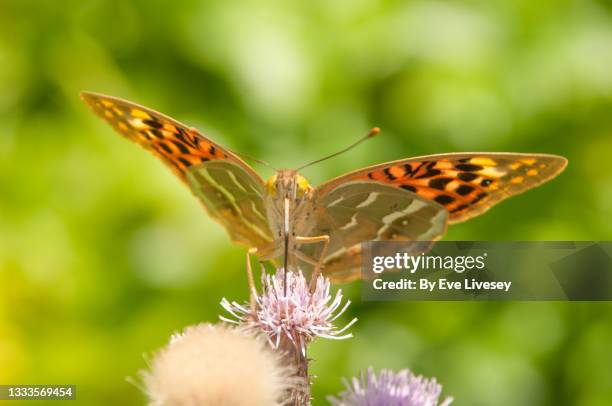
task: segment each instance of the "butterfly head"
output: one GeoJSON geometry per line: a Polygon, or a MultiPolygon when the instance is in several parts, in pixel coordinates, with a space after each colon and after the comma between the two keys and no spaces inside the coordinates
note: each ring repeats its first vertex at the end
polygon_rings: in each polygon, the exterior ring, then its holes
{"type": "Polygon", "coordinates": [[[293,201],[298,200],[309,196],[313,189],[305,178],[299,174],[294,170],[280,170],[278,173],[269,178],[266,184],[268,195],[276,199],[284,199],[286,198],[293,201]]]}

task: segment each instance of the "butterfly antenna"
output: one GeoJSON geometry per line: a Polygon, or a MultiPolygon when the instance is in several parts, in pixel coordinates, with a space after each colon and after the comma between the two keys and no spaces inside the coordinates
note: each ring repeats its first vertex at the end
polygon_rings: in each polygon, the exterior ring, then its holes
{"type": "Polygon", "coordinates": [[[236,155],[245,160],[249,160],[263,165],[275,171],[278,171],[278,169],[274,167],[270,164],[264,161],[245,154],[236,152],[236,151],[231,150],[229,151],[236,155]]]}
{"type": "Polygon", "coordinates": [[[295,170],[299,171],[307,167],[321,162],[337,156],[346,152],[352,149],[360,144],[366,140],[372,138],[376,136],[380,133],[380,128],[374,126],[366,135],[347,147],[341,150],[329,155],[311,162],[300,167],[295,170]]]}

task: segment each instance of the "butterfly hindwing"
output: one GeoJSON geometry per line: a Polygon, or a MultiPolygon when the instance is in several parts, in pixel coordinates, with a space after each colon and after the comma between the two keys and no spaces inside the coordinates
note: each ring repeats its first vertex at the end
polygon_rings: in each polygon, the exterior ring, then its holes
{"type": "Polygon", "coordinates": [[[542,154],[480,153],[453,153],[427,156],[396,161],[370,167],[337,178],[321,186],[322,191],[328,190],[338,184],[358,179],[371,181],[389,185],[415,193],[424,198],[435,202],[446,208],[449,213],[449,223],[457,223],[481,214],[497,203],[508,197],[518,194],[552,179],[565,168],[568,160],[559,156],[542,154]]]}
{"type": "Polygon", "coordinates": [[[445,233],[448,213],[443,207],[408,191],[388,185],[367,180],[357,180],[342,183],[320,195],[315,195],[317,223],[312,235],[330,235],[327,257],[323,261],[326,274],[335,281],[346,281],[360,277],[361,243],[367,241],[435,241],[445,233]]]}
{"type": "Polygon", "coordinates": [[[189,185],[193,192],[202,202],[211,216],[217,220],[226,228],[233,240],[251,247],[260,247],[269,240],[269,231],[266,223],[262,224],[260,216],[264,206],[262,197],[263,181],[254,170],[233,153],[205,137],[196,130],[158,112],[118,98],[83,91],[81,96],[84,101],[95,113],[106,121],[119,133],[150,151],[172,169],[180,179],[189,185]]]}
{"type": "Polygon", "coordinates": [[[192,189],[200,198],[212,216],[225,226],[233,240],[250,246],[259,248],[264,246],[272,241],[271,234],[266,216],[266,211],[263,199],[263,187],[251,181],[246,172],[233,162],[220,160],[221,161],[210,161],[191,168],[187,176],[192,189]]]}

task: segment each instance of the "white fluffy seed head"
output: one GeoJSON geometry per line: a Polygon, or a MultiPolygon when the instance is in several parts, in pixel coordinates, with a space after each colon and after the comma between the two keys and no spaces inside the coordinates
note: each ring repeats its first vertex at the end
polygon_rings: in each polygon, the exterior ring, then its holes
{"type": "Polygon", "coordinates": [[[240,330],[221,325],[199,324],[185,329],[184,333],[174,335],[167,346],[161,349],[152,360],[149,371],[142,372],[150,406],[184,406],[209,405],[232,406],[236,405],[255,406],[278,405],[284,393],[294,384],[293,377],[295,373],[290,367],[283,365],[282,358],[271,350],[265,341],[240,330]]]}

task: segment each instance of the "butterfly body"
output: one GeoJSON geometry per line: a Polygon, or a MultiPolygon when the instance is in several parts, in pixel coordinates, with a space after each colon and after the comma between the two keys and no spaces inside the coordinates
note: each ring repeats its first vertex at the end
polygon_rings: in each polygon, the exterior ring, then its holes
{"type": "Polygon", "coordinates": [[[270,257],[278,257],[283,255],[284,245],[289,244],[288,251],[293,252],[297,249],[295,239],[299,236],[309,236],[314,225],[313,221],[315,210],[313,199],[314,189],[304,177],[292,169],[281,169],[267,181],[264,197],[268,222],[275,241],[273,245],[274,249],[270,257]]]}
{"type": "Polygon", "coordinates": [[[495,153],[484,152],[439,154],[405,159],[372,166],[346,174],[314,187],[294,169],[281,169],[266,182],[236,154],[214,142],[194,129],[160,113],[121,99],[93,93],[83,93],[82,97],[92,110],[115,128],[119,133],[150,151],[170,167],[190,188],[212,217],[226,229],[234,241],[254,249],[263,260],[289,256],[293,262],[322,263],[331,280],[346,281],[360,277],[361,242],[376,240],[405,241],[434,241],[444,236],[448,224],[458,223],[483,213],[500,201],[539,185],[557,176],[566,166],[567,160],[560,156],[545,154],[495,153]]]}

